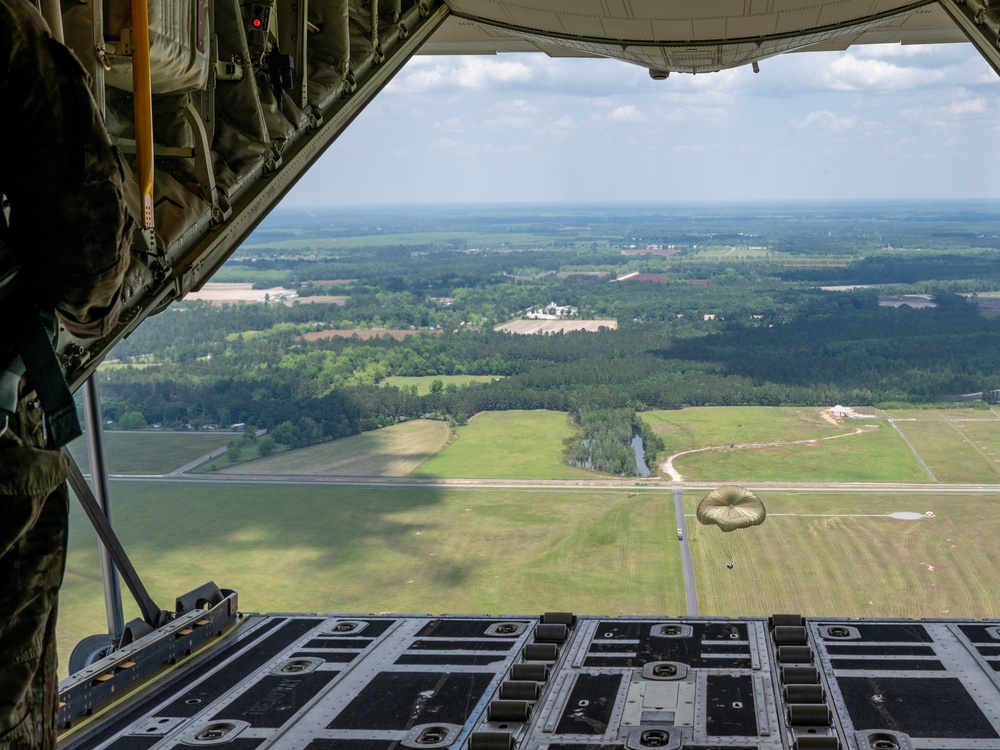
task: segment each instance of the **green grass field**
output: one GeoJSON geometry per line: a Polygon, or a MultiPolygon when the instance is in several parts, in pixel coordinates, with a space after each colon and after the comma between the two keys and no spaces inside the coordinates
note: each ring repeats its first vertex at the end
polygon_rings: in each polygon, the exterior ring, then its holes
{"type": "Polygon", "coordinates": [[[855,424],[838,425],[823,418],[819,408],[801,407],[695,407],[677,410],[643,412],[641,416],[663,439],[667,447],[665,455],[685,450],[716,446],[727,446],[734,443],[757,443],[819,438],[848,432],[859,426],[855,424]]]}
{"type": "Polygon", "coordinates": [[[421,477],[580,479],[601,477],[599,473],[569,466],[563,459],[563,441],[576,433],[565,412],[533,411],[485,412],[477,415],[457,430],[457,439],[438,454],[419,467],[412,475],[421,477]]]}
{"type": "MultiPolygon", "coordinates": [[[[663,530],[674,526],[672,495],[668,492],[633,495],[619,490],[496,490],[417,488],[370,488],[238,483],[202,483],[179,480],[173,483],[112,483],[116,527],[140,575],[159,606],[172,609],[173,598],[209,580],[239,591],[243,611],[317,611],[445,613],[536,613],[559,610],[610,614],[647,613],[682,614],[685,608],[677,544],[664,544],[663,530]]],[[[72,645],[87,635],[105,630],[94,533],[75,502],[67,573],[61,601],[59,639],[64,664],[72,645]]],[[[131,605],[125,619],[137,616],[131,605]]]]}
{"type": "Polygon", "coordinates": [[[443,375],[439,376],[392,376],[381,381],[379,385],[387,385],[401,388],[416,385],[418,389],[418,395],[429,395],[432,382],[436,380],[441,381],[444,385],[453,384],[460,386],[475,382],[490,382],[499,379],[499,376],[455,375],[443,375]]]}
{"type": "Polygon", "coordinates": [[[692,517],[702,493],[685,493],[686,513],[701,614],[708,615],[765,615],[784,611],[810,615],[864,617],[1000,617],[1000,600],[996,595],[996,571],[1000,565],[1000,521],[995,498],[985,494],[827,493],[819,490],[809,494],[759,492],[770,513],[762,526],[724,534],[715,527],[699,525],[692,517]],[[936,517],[909,521],[883,517],[889,513],[907,511],[922,513],[931,510],[936,517]],[[731,554],[736,564],[731,572],[724,565],[731,554]]]}
{"type": "Polygon", "coordinates": [[[774,255],[766,247],[758,246],[703,246],[696,251],[691,252],[686,258],[701,260],[721,260],[750,259],[762,259],[774,255]]]}
{"type": "Polygon", "coordinates": [[[895,426],[909,441],[939,482],[978,483],[1000,483],[1000,419],[993,412],[982,410],[956,409],[952,410],[892,410],[888,413],[895,426]]]}
{"type": "Polygon", "coordinates": [[[229,474],[347,476],[406,476],[441,449],[449,438],[449,427],[445,422],[428,420],[414,420],[389,427],[270,456],[231,466],[222,466],[226,459],[220,458],[216,463],[220,468],[214,473],[229,474]]]}
{"type": "MultiPolygon", "coordinates": [[[[465,243],[471,248],[497,249],[510,248],[525,249],[550,246],[553,239],[551,235],[513,232],[488,233],[457,231],[429,231],[423,232],[383,233],[332,238],[317,236],[305,236],[301,238],[248,243],[242,247],[249,248],[263,247],[290,250],[307,250],[335,252],[350,248],[413,246],[422,246],[430,244],[448,244],[457,240],[465,243]]],[[[587,231],[581,231],[570,235],[558,237],[562,241],[573,241],[588,246],[598,237],[587,231]]]]}
{"type": "MultiPolygon", "coordinates": [[[[109,474],[163,474],[178,468],[195,459],[225,445],[234,437],[234,433],[138,431],[134,432],[105,432],[105,451],[109,474]]],[[[70,443],[69,449],[84,473],[90,472],[86,435],[70,443]]]]}
{"type": "MultiPolygon", "coordinates": [[[[528,613],[557,609],[600,614],[684,614],[685,607],[671,491],[666,489],[596,489],[365,488],[240,482],[111,482],[115,522],[140,574],[161,606],[209,579],[240,592],[243,610],[528,613]]],[[[995,495],[937,491],[929,484],[915,491],[760,491],[770,516],[763,526],[730,534],[696,524],[692,513],[704,492],[685,492],[688,528],[702,615],[763,615],[784,611],[827,616],[1000,617],[995,571],[1000,567],[1000,521],[995,495]],[[885,517],[899,511],[936,514],[913,522],[885,517]],[[724,567],[730,554],[737,564],[732,572],[724,567]]],[[[681,472],[693,471],[684,460],[708,476],[749,483],[778,479],[929,482],[926,474],[905,479],[918,463],[885,419],[830,424],[817,409],[732,408],[646,413],[673,450],[726,444],[726,451],[695,454],[680,461],[681,472]],[[737,427],[741,442],[811,439],[844,433],[870,423],[878,426],[862,435],[762,450],[727,450],[737,427]]],[[[419,466],[414,475],[426,477],[545,478],[588,479],[600,476],[562,464],[562,441],[574,432],[566,414],[539,411],[482,413],[458,430],[458,439],[419,466]]],[[[236,468],[257,473],[403,473],[408,457],[417,463],[448,437],[444,422],[414,422],[281,455],[236,468]]],[[[968,481],[971,455],[985,467],[999,437],[987,412],[893,412],[906,433],[922,424],[918,448],[936,471],[953,464],[958,481],[968,481]],[[961,439],[978,448],[971,454],[958,454],[961,439]]],[[[93,531],[74,501],[69,559],[61,606],[60,641],[64,662],[73,643],[105,628],[93,531]]],[[[181,458],[164,459],[166,433],[112,433],[146,462],[144,470],[156,473],[183,463],[181,458]]],[[[182,435],[178,437],[224,443],[227,435],[182,435]]]]}
{"type": "Polygon", "coordinates": [[[881,419],[881,424],[862,433],[814,442],[705,451],[681,456],[674,463],[674,468],[688,480],[737,481],[878,482],[898,482],[915,483],[932,482],[930,478],[903,440],[885,421],[881,419]]]}

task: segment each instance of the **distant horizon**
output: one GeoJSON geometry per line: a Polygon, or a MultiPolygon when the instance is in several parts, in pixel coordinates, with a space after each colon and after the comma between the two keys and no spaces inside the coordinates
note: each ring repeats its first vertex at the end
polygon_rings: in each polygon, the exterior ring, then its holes
{"type": "Polygon", "coordinates": [[[885,205],[972,206],[978,208],[995,206],[1000,213],[1000,197],[994,198],[971,197],[925,198],[904,197],[900,198],[696,198],[673,200],[636,200],[620,199],[563,201],[557,200],[517,201],[502,200],[488,201],[419,201],[390,203],[287,205],[280,204],[270,213],[314,213],[320,211],[366,211],[435,208],[449,209],[486,208],[530,209],[540,207],[573,208],[605,207],[624,208],[632,207],[661,208],[721,206],[774,206],[778,205],[825,206],[845,206],[858,207],[885,205]]]}

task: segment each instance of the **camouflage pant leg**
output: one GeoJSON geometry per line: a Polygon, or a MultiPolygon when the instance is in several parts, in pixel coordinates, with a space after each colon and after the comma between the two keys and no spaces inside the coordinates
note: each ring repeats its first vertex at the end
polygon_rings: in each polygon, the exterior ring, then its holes
{"type": "Polygon", "coordinates": [[[58,452],[41,449],[40,410],[30,408],[25,398],[7,432],[0,437],[0,538],[0,748],[14,750],[54,750],[57,709],[57,661],[55,631],[58,590],[62,580],[65,563],[68,510],[65,460],[58,452]]]}

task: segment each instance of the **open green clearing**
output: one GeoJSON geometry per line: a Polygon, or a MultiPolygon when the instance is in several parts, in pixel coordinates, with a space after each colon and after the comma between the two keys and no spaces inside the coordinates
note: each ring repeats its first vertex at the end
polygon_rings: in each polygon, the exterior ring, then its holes
{"type": "MultiPolygon", "coordinates": [[[[671,491],[589,489],[354,488],[268,484],[203,484],[179,480],[174,483],[112,482],[116,523],[133,560],[158,604],[169,607],[174,597],[208,580],[239,591],[245,611],[537,612],[558,609],[597,614],[684,614],[685,610],[671,491]]],[[[698,524],[692,515],[704,492],[685,492],[685,504],[701,612],[705,615],[763,615],[786,610],[821,616],[1000,617],[994,572],[1000,564],[1000,516],[990,495],[925,492],[817,492],[760,492],[770,515],[763,526],[727,534],[698,524]],[[935,517],[906,521],[885,517],[897,511],[934,512],[935,517]],[[724,567],[730,554],[737,565],[732,572],[724,567]]],[[[67,575],[61,601],[60,646],[64,659],[80,637],[105,629],[94,535],[80,509],[74,503],[67,575]]],[[[126,618],[137,615],[130,604],[126,618]]]]}
{"type": "Polygon", "coordinates": [[[760,259],[772,257],[776,254],[769,251],[767,247],[746,245],[740,246],[708,246],[702,245],[696,250],[691,252],[687,257],[699,260],[711,259],[721,261],[740,259],[760,259]]]}
{"type": "Polygon", "coordinates": [[[475,382],[489,382],[500,379],[501,376],[457,375],[442,375],[438,376],[394,376],[386,378],[379,384],[403,388],[416,385],[418,389],[418,395],[428,395],[431,391],[431,384],[435,381],[441,381],[446,388],[450,383],[460,386],[475,382]]]}
{"type": "MultiPolygon", "coordinates": [[[[155,602],[169,609],[175,597],[209,580],[239,591],[243,611],[287,611],[533,613],[556,610],[609,614],[654,613],[683,614],[685,607],[678,545],[664,543],[663,529],[675,526],[671,493],[636,494],[618,490],[508,490],[416,488],[350,488],[251,483],[204,483],[179,480],[170,483],[112,482],[116,528],[155,602]]],[[[84,636],[106,630],[94,533],[78,505],[74,502],[67,573],[60,606],[59,647],[65,664],[72,646],[84,636]]],[[[130,604],[125,620],[138,615],[130,604]]]]}
{"type": "MultiPolygon", "coordinates": [[[[109,474],[163,474],[174,470],[216,449],[224,446],[234,437],[234,433],[163,432],[159,431],[132,431],[128,432],[105,432],[105,451],[109,474]]],[[[89,456],[86,435],[68,444],[71,453],[84,472],[89,472],[89,456]]]]}
{"type": "Polygon", "coordinates": [[[738,481],[880,482],[924,483],[932,481],[904,441],[883,419],[873,428],[865,428],[851,420],[841,430],[842,437],[790,444],[703,451],[682,456],[674,461],[674,468],[688,480],[738,481]],[[864,430],[860,433],[850,434],[858,429],[864,430]]]}
{"type": "MultiPolygon", "coordinates": [[[[449,428],[446,422],[427,420],[414,420],[389,427],[270,456],[260,459],[218,469],[215,473],[271,475],[361,476],[406,476],[443,447],[449,438],[449,428]]],[[[216,465],[226,460],[220,457],[216,465]]]]}
{"type": "Polygon", "coordinates": [[[1000,564],[1000,520],[994,497],[985,494],[827,493],[819,490],[808,494],[758,492],[768,509],[768,519],[760,527],[724,534],[715,527],[700,526],[692,517],[703,494],[685,492],[685,508],[701,614],[706,615],[764,615],[787,611],[819,616],[873,617],[999,617],[995,572],[1000,564]],[[868,515],[901,512],[934,512],[936,517],[910,521],[868,515]],[[724,566],[730,554],[737,565],[731,572],[724,566]]]}
{"type": "Polygon", "coordinates": [[[457,439],[417,469],[412,476],[427,477],[499,478],[574,479],[595,478],[601,476],[595,472],[570,466],[565,463],[563,441],[573,436],[576,431],[567,414],[561,412],[539,411],[522,411],[485,412],[477,415],[466,424],[457,428],[457,439]]]}
{"type": "Polygon", "coordinates": [[[989,410],[894,410],[889,412],[895,426],[904,435],[926,463],[939,482],[984,483],[1000,483],[1000,419],[989,410]]]}
{"type": "MultiPolygon", "coordinates": [[[[331,252],[353,248],[364,248],[402,246],[453,245],[460,247],[501,250],[510,248],[527,249],[550,246],[554,239],[552,235],[521,232],[504,232],[454,231],[391,232],[339,237],[308,236],[297,238],[244,243],[243,248],[250,250],[261,248],[288,250],[321,250],[331,252]]],[[[597,237],[590,232],[583,229],[557,237],[562,242],[577,242],[589,246],[597,237]]]]}
{"type": "MultiPolygon", "coordinates": [[[[642,417],[662,438],[666,446],[665,456],[682,451],[708,447],[721,447],[733,444],[782,442],[826,437],[850,431],[860,425],[851,420],[841,425],[823,418],[822,409],[811,407],[695,407],[676,410],[655,410],[642,413],[642,417]]],[[[866,413],[875,410],[858,409],[866,413]]]]}

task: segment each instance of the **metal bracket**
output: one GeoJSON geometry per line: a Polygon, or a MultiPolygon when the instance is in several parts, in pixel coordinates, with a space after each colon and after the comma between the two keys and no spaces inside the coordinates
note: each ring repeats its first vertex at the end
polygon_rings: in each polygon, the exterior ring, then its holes
{"type": "Polygon", "coordinates": [[[981,0],[938,0],[939,4],[976,48],[999,76],[1000,74],[1000,13],[995,8],[995,4],[981,0]]]}

